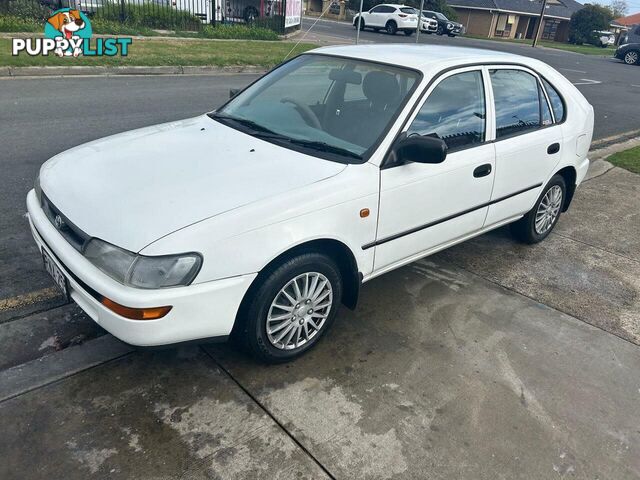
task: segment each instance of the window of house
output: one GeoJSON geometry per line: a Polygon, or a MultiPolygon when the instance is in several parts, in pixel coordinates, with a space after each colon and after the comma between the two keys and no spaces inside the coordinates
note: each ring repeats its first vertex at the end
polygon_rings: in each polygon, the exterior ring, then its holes
{"type": "Polygon", "coordinates": [[[548,82],[544,79],[542,79],[543,83],[551,104],[554,113],[555,119],[557,123],[564,121],[564,104],[557,90],[548,82]]]}
{"type": "Polygon", "coordinates": [[[556,36],[557,31],[560,21],[556,19],[546,19],[544,25],[543,30],[541,34],[541,39],[547,39],[554,40],[556,36]]]}
{"type": "Polygon", "coordinates": [[[460,149],[482,143],[485,138],[485,98],[481,71],[472,71],[453,75],[440,82],[431,93],[421,108],[406,134],[413,135],[434,136],[443,139],[450,150],[460,149]]]}
{"type": "Polygon", "coordinates": [[[538,82],[534,76],[526,72],[519,70],[500,69],[489,71],[494,95],[496,115],[496,139],[520,134],[541,127],[541,115],[538,82]]]}

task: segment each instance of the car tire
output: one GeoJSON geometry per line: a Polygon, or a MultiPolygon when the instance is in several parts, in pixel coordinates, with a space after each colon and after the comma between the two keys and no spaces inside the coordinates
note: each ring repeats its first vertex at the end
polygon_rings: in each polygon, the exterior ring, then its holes
{"type": "Polygon", "coordinates": [[[443,30],[442,26],[438,26],[436,33],[438,35],[442,36],[444,33],[444,28],[443,30]]]}
{"type": "Polygon", "coordinates": [[[409,36],[413,35],[413,30],[404,30],[404,32],[405,36],[409,36]]]}
{"type": "MultiPolygon", "coordinates": [[[[365,28],[365,22],[363,18],[360,22],[360,29],[362,32],[365,28]]],[[[358,18],[356,18],[354,22],[354,28],[358,29],[358,18]]]]}
{"type": "Polygon", "coordinates": [[[391,35],[395,35],[398,29],[395,21],[390,21],[385,25],[385,29],[387,33],[391,35]]]}
{"type": "Polygon", "coordinates": [[[515,238],[523,243],[534,244],[544,240],[551,232],[559,220],[566,197],[566,185],[564,179],[561,175],[554,175],[544,188],[533,208],[522,218],[511,225],[511,231],[515,238]]]}
{"type": "Polygon", "coordinates": [[[634,50],[630,50],[624,54],[623,60],[625,64],[632,65],[639,64],[640,62],[640,51],[634,50]]]}
{"type": "Polygon", "coordinates": [[[311,252],[301,254],[287,260],[264,274],[255,288],[252,288],[240,309],[237,321],[239,328],[234,328],[234,336],[257,360],[267,363],[280,363],[292,360],[302,355],[315,346],[334,322],[342,297],[343,286],[339,268],[331,258],[323,254],[311,252]],[[313,301],[313,296],[310,292],[314,278],[317,296],[313,301]],[[305,278],[310,279],[305,292],[305,278]],[[325,280],[329,287],[320,287],[325,280]],[[285,336],[278,343],[280,334],[285,336]],[[297,284],[298,290],[293,285],[294,280],[297,284]],[[298,340],[303,343],[297,347],[298,340]],[[328,301],[328,306],[321,306],[328,301]],[[281,305],[285,310],[274,305],[281,305]]]}
{"type": "Polygon", "coordinates": [[[454,37],[457,35],[453,34],[448,34],[449,37],[454,37]]]}

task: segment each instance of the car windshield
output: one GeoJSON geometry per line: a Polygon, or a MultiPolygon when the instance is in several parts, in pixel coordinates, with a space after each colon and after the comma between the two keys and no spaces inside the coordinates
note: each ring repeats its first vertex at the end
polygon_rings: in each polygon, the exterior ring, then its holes
{"type": "Polygon", "coordinates": [[[416,71],[371,62],[313,54],[307,54],[298,57],[268,74],[239,94],[219,110],[210,114],[213,119],[261,139],[293,149],[331,160],[347,163],[363,163],[373,153],[390,123],[394,120],[402,106],[418,83],[419,75],[416,71]]]}

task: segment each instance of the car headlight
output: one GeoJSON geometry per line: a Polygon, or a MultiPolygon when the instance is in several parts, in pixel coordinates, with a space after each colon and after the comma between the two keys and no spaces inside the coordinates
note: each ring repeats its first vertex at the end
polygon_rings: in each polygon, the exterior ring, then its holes
{"type": "Polygon", "coordinates": [[[202,263],[202,257],[196,253],[188,253],[175,255],[155,256],[149,256],[139,255],[120,248],[98,239],[91,239],[84,250],[84,256],[99,269],[120,283],[133,287],[151,289],[189,285],[193,280],[199,271],[202,263]]]}
{"type": "Polygon", "coordinates": [[[449,23],[446,25],[446,28],[450,30],[451,29],[453,28],[453,24],[449,23]]]}

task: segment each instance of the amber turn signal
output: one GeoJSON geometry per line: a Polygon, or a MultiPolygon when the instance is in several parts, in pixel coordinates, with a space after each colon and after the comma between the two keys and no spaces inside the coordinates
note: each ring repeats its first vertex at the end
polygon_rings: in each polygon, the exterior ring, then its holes
{"type": "Polygon", "coordinates": [[[164,317],[172,308],[172,306],[168,306],[145,308],[132,308],[121,305],[103,296],[101,303],[110,310],[126,318],[134,320],[152,320],[164,317]]]}
{"type": "Polygon", "coordinates": [[[365,218],[369,216],[370,212],[371,211],[367,208],[365,208],[360,210],[360,216],[361,218],[365,218]]]}

